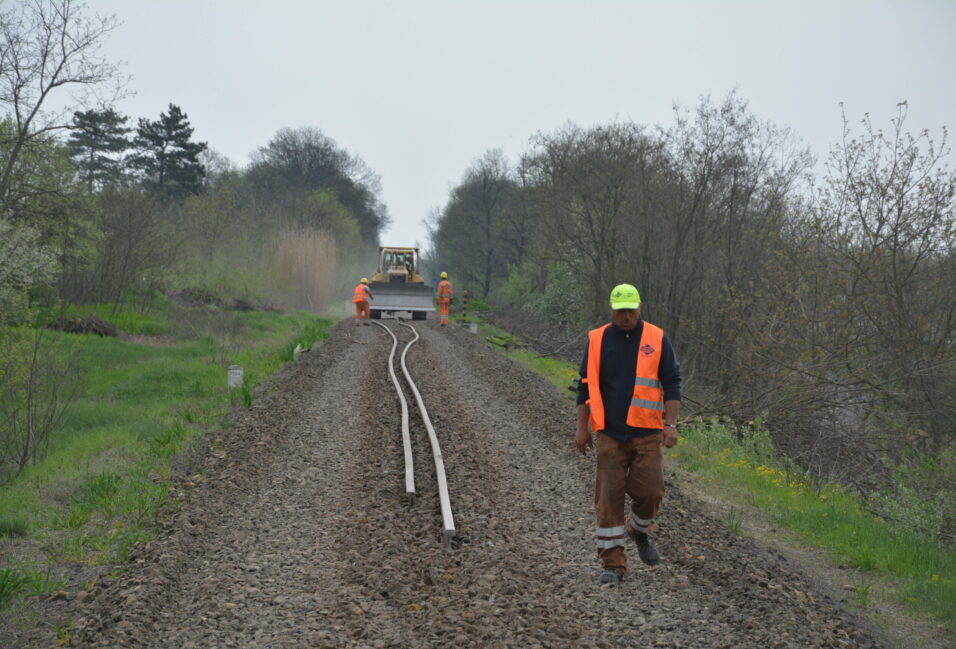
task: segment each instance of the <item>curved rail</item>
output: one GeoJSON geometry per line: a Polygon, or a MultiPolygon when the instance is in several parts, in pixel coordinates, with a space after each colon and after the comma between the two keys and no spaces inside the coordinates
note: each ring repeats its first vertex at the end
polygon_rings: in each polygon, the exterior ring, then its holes
{"type": "MultiPolygon", "coordinates": [[[[434,460],[443,524],[443,543],[447,548],[456,534],[444,466],[443,458],[437,436],[420,393],[412,378],[407,366],[406,357],[409,350],[421,337],[414,327],[401,322],[401,325],[411,330],[415,337],[403,348],[400,361],[404,376],[415,397],[424,424],[428,434],[434,460]]],[[[394,355],[397,347],[398,339],[390,328],[374,320],[373,323],[385,330],[394,340],[389,356],[389,373],[402,405],[402,432],[405,457],[406,479],[406,492],[414,497],[414,473],[409,428],[408,407],[394,370],[394,355]]]]}
{"type": "Polygon", "coordinates": [[[390,377],[398,395],[401,405],[402,434],[404,451],[405,467],[405,482],[406,494],[413,498],[415,494],[414,467],[409,426],[409,417],[407,401],[401,388],[394,370],[394,355],[399,340],[388,327],[376,321],[371,321],[376,325],[382,328],[391,336],[393,343],[390,351],[388,365],[390,377]]]}
{"type": "Polygon", "coordinates": [[[407,324],[400,322],[401,325],[409,329],[415,334],[415,338],[404,348],[401,358],[402,370],[409,385],[413,392],[429,437],[433,454],[438,485],[444,532],[444,541],[447,546],[456,533],[454,521],[451,508],[443,459],[438,439],[420,394],[408,371],[406,364],[406,355],[411,346],[419,340],[419,334],[415,328],[407,324]]]}

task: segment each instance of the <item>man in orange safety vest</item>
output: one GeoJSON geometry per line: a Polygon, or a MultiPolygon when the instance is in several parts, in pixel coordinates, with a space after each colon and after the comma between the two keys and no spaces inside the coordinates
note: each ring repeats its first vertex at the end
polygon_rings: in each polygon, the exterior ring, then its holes
{"type": "Polygon", "coordinates": [[[577,448],[583,455],[596,446],[596,475],[594,500],[596,513],[596,546],[603,570],[598,577],[601,583],[618,584],[627,572],[626,537],[635,542],[640,559],[647,565],[655,565],[660,558],[651,535],[664,493],[663,459],[662,446],[670,448],[676,444],[681,382],[680,366],[670,342],[662,329],[641,319],[642,304],[637,289],[628,283],[612,288],[610,299],[611,322],[589,332],[588,342],[580,369],[577,428],[575,438],[577,448]],[[625,494],[631,497],[630,511],[625,511],[625,494]]]}
{"type": "Polygon", "coordinates": [[[369,301],[373,299],[372,293],[368,285],[370,281],[364,277],[360,280],[360,284],[354,289],[352,302],[355,304],[355,325],[363,324],[370,325],[370,308],[369,301]]]}
{"type": "Polygon", "coordinates": [[[440,325],[443,327],[447,326],[448,322],[449,307],[452,301],[453,295],[453,286],[447,278],[448,276],[447,272],[442,272],[440,276],[442,280],[438,283],[437,290],[437,297],[439,309],[440,325]]]}

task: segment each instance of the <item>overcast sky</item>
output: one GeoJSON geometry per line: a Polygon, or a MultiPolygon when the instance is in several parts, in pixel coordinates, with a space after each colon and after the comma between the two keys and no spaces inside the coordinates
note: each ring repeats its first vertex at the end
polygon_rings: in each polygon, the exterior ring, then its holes
{"type": "Polygon", "coordinates": [[[123,24],[107,38],[104,55],[126,62],[135,94],[117,107],[132,118],[156,118],[172,101],[188,114],[197,138],[241,166],[282,127],[315,126],[379,173],[392,224],[381,240],[391,245],[425,244],[424,217],[447,201],[448,192],[473,160],[489,149],[500,148],[513,161],[525,150],[529,136],[573,121],[585,127],[624,119],[650,125],[671,123],[673,103],[692,107],[704,93],[718,100],[735,88],[759,118],[792,128],[819,157],[840,137],[840,101],[854,123],[868,111],[878,125],[888,124],[900,100],[909,100],[909,130],[956,128],[956,2],[949,0],[849,1],[842,0],[574,1],[497,1],[87,0],[95,14],[116,14],[123,24]]]}

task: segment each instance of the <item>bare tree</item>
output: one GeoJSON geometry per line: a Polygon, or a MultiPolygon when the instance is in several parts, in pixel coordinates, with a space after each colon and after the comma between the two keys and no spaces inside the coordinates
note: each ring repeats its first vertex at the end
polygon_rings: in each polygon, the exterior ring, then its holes
{"type": "Polygon", "coordinates": [[[101,194],[100,227],[103,233],[92,283],[89,292],[90,297],[99,302],[112,304],[114,312],[134,293],[159,280],[175,260],[182,247],[181,235],[177,234],[169,221],[168,215],[154,197],[140,190],[131,189],[118,191],[108,190],[101,194]]]}
{"type": "Polygon", "coordinates": [[[902,102],[888,132],[875,128],[866,117],[861,135],[853,134],[845,123],[843,142],[831,155],[814,225],[822,249],[828,253],[830,279],[838,292],[830,297],[830,339],[837,343],[832,352],[841,369],[840,374],[878,400],[882,413],[870,412],[870,418],[881,421],[883,429],[922,427],[937,449],[952,439],[956,408],[951,397],[956,375],[956,286],[956,175],[944,165],[946,130],[938,147],[925,130],[914,136],[905,131],[906,106],[902,102]]]}
{"type": "Polygon", "coordinates": [[[436,262],[442,266],[441,270],[450,270],[484,299],[491,292],[493,282],[504,276],[509,259],[504,257],[505,245],[501,235],[508,224],[509,202],[517,187],[505,158],[499,149],[487,152],[473,163],[465,173],[461,184],[453,191],[448,203],[438,217],[433,232],[439,254],[436,262]]]}
{"type": "Polygon", "coordinates": [[[58,336],[38,327],[27,333],[19,329],[6,329],[0,332],[0,427],[0,485],[18,476],[29,464],[42,459],[45,455],[52,435],[60,427],[65,411],[75,399],[79,376],[73,362],[73,356],[62,348],[58,336]]]}
{"type": "Polygon", "coordinates": [[[522,159],[521,175],[535,187],[530,202],[539,219],[540,250],[545,256],[544,262],[571,271],[571,277],[577,277],[588,297],[590,319],[600,318],[606,311],[606,294],[610,287],[622,281],[633,254],[627,234],[639,222],[647,222],[650,203],[647,199],[646,171],[658,145],[648,137],[641,126],[630,123],[618,123],[585,130],[571,123],[553,135],[538,135],[532,139],[533,150],[522,159]]]}
{"type": "Polygon", "coordinates": [[[118,25],[116,17],[87,16],[85,5],[69,0],[24,0],[0,10],[0,106],[6,110],[13,124],[12,141],[4,143],[4,156],[0,163],[0,210],[7,210],[12,175],[20,153],[27,143],[52,131],[69,128],[74,109],[105,98],[96,94],[110,89],[110,102],[122,97],[126,80],[121,76],[118,67],[101,56],[99,49],[104,37],[118,25]],[[72,101],[59,102],[59,110],[47,110],[51,97],[69,93],[72,101]]]}

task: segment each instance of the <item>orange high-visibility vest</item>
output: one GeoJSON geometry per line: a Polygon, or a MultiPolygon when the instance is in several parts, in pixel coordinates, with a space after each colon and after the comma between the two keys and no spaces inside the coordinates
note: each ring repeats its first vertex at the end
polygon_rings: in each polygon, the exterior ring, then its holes
{"type": "Polygon", "coordinates": [[[444,279],[439,282],[437,289],[437,296],[440,298],[451,298],[453,294],[453,290],[452,285],[447,279],[444,279]]]}
{"type": "Polygon", "coordinates": [[[352,303],[356,303],[368,301],[368,297],[367,294],[370,290],[367,285],[361,283],[355,288],[352,303]]]}
{"type": "MultiPolygon", "coordinates": [[[[664,331],[656,326],[644,321],[637,357],[634,389],[626,420],[627,425],[640,428],[663,429],[663,387],[659,379],[659,369],[664,331]]],[[[591,428],[595,432],[605,429],[605,415],[603,401],[600,392],[600,361],[603,336],[610,323],[589,332],[588,362],[586,382],[588,386],[591,428]]]]}

